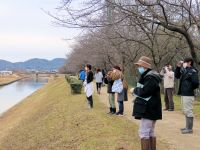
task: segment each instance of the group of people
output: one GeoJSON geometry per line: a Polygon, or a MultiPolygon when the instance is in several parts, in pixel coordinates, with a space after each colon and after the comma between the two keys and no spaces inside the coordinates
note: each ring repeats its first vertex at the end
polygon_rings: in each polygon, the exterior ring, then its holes
{"type": "Polygon", "coordinates": [[[110,106],[108,114],[115,114],[118,116],[123,116],[124,112],[124,101],[127,101],[128,99],[127,92],[128,88],[128,84],[126,82],[124,78],[124,76],[119,66],[115,66],[104,76],[101,70],[100,69],[96,69],[96,71],[94,75],[92,71],[92,67],[89,63],[85,66],[85,70],[80,70],[79,75],[79,79],[83,81],[83,83],[87,99],[89,108],[93,108],[93,100],[92,96],[93,92],[93,89],[92,82],[94,78],[96,82],[96,89],[98,94],[102,93],[101,92],[101,87],[103,83],[107,84],[107,91],[109,99],[109,102],[110,106]],[[117,100],[119,108],[117,113],[116,111],[115,98],[115,93],[117,93],[117,100]]]}
{"type": "MultiPolygon", "coordinates": [[[[152,62],[150,58],[143,55],[135,64],[140,76],[139,80],[136,87],[130,89],[130,93],[134,96],[133,114],[132,114],[135,118],[140,120],[139,135],[141,139],[141,150],[156,150],[156,137],[154,132],[156,123],[156,121],[162,119],[162,114],[161,93],[160,84],[164,79],[165,106],[165,110],[174,111],[173,92],[174,94],[174,78],[180,79],[179,84],[179,88],[178,93],[181,97],[181,101],[183,112],[185,116],[186,123],[184,128],[180,129],[182,134],[189,134],[193,133],[193,122],[194,118],[193,109],[193,105],[195,97],[195,91],[199,86],[198,72],[194,65],[192,58],[186,58],[182,61],[178,62],[174,72],[172,66],[168,64],[162,69],[160,73],[152,69],[152,62]]],[[[96,72],[95,77],[97,83],[103,83],[107,84],[107,90],[110,108],[109,109],[109,114],[115,114],[121,116],[124,114],[124,101],[128,100],[127,92],[128,88],[128,85],[125,80],[122,72],[119,66],[115,66],[103,77],[99,70],[96,72]],[[117,95],[117,100],[119,107],[118,112],[116,112],[115,99],[115,95],[117,95]],[[103,80],[98,80],[101,78],[103,80]]],[[[90,108],[93,108],[93,101],[92,96],[93,90],[92,86],[93,74],[91,65],[86,65],[85,69],[86,75],[83,83],[84,85],[87,98],[90,108]]],[[[100,95],[99,87],[101,89],[101,84],[97,84],[97,90],[100,95]]]]}
{"type": "Polygon", "coordinates": [[[160,87],[159,83],[162,81],[161,78],[164,77],[165,99],[165,110],[172,111],[174,110],[173,96],[174,78],[180,79],[179,84],[179,88],[178,93],[181,97],[181,101],[183,112],[185,116],[186,120],[185,127],[181,129],[181,134],[189,134],[193,133],[193,122],[194,118],[193,109],[193,105],[195,97],[195,91],[199,86],[198,72],[194,65],[192,58],[186,58],[182,61],[178,62],[174,73],[170,64],[163,68],[163,70],[159,73],[153,70],[152,71],[151,59],[147,57],[143,56],[139,60],[136,64],[141,75],[139,83],[135,89],[129,90],[134,94],[136,98],[134,102],[133,116],[137,119],[141,120],[139,132],[141,140],[141,146],[142,150],[156,150],[156,139],[154,131],[156,122],[156,120],[162,119],[162,111],[161,102],[160,87]]]}

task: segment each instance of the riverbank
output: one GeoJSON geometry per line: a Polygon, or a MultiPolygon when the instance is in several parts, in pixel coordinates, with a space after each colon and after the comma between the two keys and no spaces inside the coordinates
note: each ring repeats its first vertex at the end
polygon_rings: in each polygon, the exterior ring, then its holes
{"type": "Polygon", "coordinates": [[[12,74],[14,75],[0,76],[0,86],[4,86],[15,82],[21,80],[23,77],[16,74],[12,74]]]}
{"type": "Polygon", "coordinates": [[[99,150],[103,149],[108,150],[140,150],[140,142],[138,136],[138,127],[133,123],[125,118],[107,115],[107,109],[100,101],[96,95],[94,103],[95,108],[91,110],[87,108],[84,94],[76,95],[71,95],[69,87],[63,77],[51,81],[46,85],[4,114],[0,119],[0,144],[1,150],[16,149],[24,150],[28,149],[41,150],[50,150],[48,149],[59,150],[99,150]]]}

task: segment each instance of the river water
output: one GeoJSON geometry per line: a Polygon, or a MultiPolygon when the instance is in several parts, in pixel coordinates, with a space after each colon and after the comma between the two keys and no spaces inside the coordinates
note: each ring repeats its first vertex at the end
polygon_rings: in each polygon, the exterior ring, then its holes
{"type": "Polygon", "coordinates": [[[0,89],[0,114],[4,113],[5,112],[12,107],[21,101],[25,98],[30,95],[43,86],[48,82],[48,79],[46,78],[37,78],[39,79],[33,78],[26,78],[28,79],[23,79],[14,83],[5,86],[1,86],[0,89]]]}

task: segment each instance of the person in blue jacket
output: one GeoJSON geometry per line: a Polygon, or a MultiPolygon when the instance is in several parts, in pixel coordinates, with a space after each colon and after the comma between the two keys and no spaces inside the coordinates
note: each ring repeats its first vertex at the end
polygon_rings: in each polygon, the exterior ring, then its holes
{"type": "Polygon", "coordinates": [[[79,71],[79,79],[84,82],[84,81],[86,77],[86,73],[83,69],[79,71]]]}

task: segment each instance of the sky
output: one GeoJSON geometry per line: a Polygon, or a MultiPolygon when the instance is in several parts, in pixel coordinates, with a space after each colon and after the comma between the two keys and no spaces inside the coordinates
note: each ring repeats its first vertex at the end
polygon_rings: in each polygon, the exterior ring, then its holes
{"type": "Polygon", "coordinates": [[[41,9],[54,13],[55,9],[59,4],[60,0],[0,0],[0,59],[2,59],[14,62],[27,60],[31,58],[38,58],[51,59],[59,57],[60,58],[65,58],[65,55],[70,52],[70,45],[72,45],[74,41],[72,40],[63,40],[66,39],[72,39],[78,35],[79,31],[56,26],[52,21],[56,21],[41,10],[41,9]]]}

